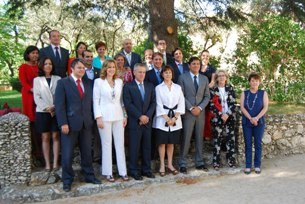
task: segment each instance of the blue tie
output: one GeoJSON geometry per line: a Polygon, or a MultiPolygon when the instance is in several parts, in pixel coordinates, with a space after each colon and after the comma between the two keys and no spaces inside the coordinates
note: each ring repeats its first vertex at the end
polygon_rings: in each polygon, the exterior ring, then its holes
{"type": "Polygon", "coordinates": [[[161,72],[157,71],[156,76],[157,74],[158,84],[160,84],[162,80],[161,81],[160,73],[161,72]]]}
{"type": "Polygon", "coordinates": [[[141,83],[139,84],[139,88],[142,98],[143,102],[144,100],[145,93],[143,83],[141,83]]]}
{"type": "Polygon", "coordinates": [[[195,74],[194,79],[194,84],[196,92],[197,93],[198,88],[197,77],[195,74]]]}
{"type": "Polygon", "coordinates": [[[183,65],[182,64],[178,64],[178,68],[181,74],[183,73],[183,65]]]}
{"type": "Polygon", "coordinates": [[[60,48],[56,47],[55,48],[55,57],[57,62],[60,62],[61,60],[59,53],[59,50],[58,49],[60,48]]]}

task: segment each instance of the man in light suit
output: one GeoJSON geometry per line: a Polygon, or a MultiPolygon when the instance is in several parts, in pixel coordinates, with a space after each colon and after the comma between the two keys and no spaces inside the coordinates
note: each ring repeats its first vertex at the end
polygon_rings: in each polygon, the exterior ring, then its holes
{"type": "Polygon", "coordinates": [[[92,86],[89,80],[81,80],[85,72],[85,67],[83,63],[80,59],[75,59],[71,64],[72,73],[69,77],[59,80],[57,86],[55,94],[55,106],[58,124],[61,131],[61,142],[62,164],[62,172],[63,190],[67,192],[71,190],[71,186],[74,178],[74,173],[72,168],[73,154],[74,146],[77,140],[80,147],[81,157],[81,168],[86,182],[96,184],[102,183],[94,176],[94,171],[92,165],[91,149],[92,139],[92,127],[94,124],[92,107],[93,97],[93,93],[92,86]]]}
{"type": "Polygon", "coordinates": [[[69,51],[61,47],[60,48],[60,43],[61,39],[60,32],[56,30],[49,31],[49,35],[50,45],[44,48],[40,48],[40,58],[48,57],[51,58],[54,64],[54,74],[59,76],[63,78],[68,75],[67,74],[67,69],[69,58],[69,51]]]}
{"type": "Polygon", "coordinates": [[[130,176],[137,180],[142,180],[144,176],[151,178],[155,178],[151,170],[151,135],[152,119],[156,106],[155,90],[153,85],[151,83],[144,81],[145,76],[147,68],[145,64],[140,63],[135,65],[134,70],[135,79],[131,82],[125,85],[123,91],[123,98],[126,110],[128,115],[129,141],[129,168],[130,176]],[[141,154],[142,158],[142,165],[141,170],[142,176],[140,173],[139,168],[137,163],[140,149],[142,150],[141,154]]]}
{"type": "Polygon", "coordinates": [[[178,80],[178,83],[181,87],[184,94],[185,100],[185,105],[186,109],[183,122],[183,126],[184,132],[182,140],[179,163],[180,167],[180,173],[187,173],[186,164],[186,157],[188,153],[193,130],[195,131],[195,163],[196,169],[207,171],[209,171],[204,164],[202,152],[203,140],[202,134],[203,130],[205,108],[208,103],[210,98],[210,94],[208,84],[208,79],[203,75],[199,74],[200,64],[200,59],[197,57],[191,57],[189,61],[190,72],[185,73],[181,74],[178,80]]]}
{"type": "Polygon", "coordinates": [[[121,53],[126,59],[125,63],[125,67],[129,67],[133,70],[135,64],[137,63],[141,63],[142,61],[140,55],[134,52],[132,52],[132,43],[131,39],[125,39],[123,43],[123,51],[121,53]]]}

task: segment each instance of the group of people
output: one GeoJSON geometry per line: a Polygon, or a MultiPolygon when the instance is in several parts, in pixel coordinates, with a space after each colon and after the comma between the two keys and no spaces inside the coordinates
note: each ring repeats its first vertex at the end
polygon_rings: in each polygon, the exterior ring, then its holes
{"type": "MultiPolygon", "coordinates": [[[[72,166],[74,145],[78,142],[81,155],[81,168],[86,182],[97,184],[102,183],[95,177],[92,165],[93,161],[101,159],[101,174],[110,182],[114,182],[112,163],[114,145],[119,177],[124,181],[130,180],[128,175],[137,180],[142,180],[144,176],[150,178],[156,178],[150,166],[155,152],[159,153],[160,164],[159,175],[164,176],[168,173],[175,175],[179,173],[187,173],[187,155],[189,151],[192,137],[195,143],[195,166],[197,170],[209,171],[203,159],[203,143],[204,137],[208,140],[212,138],[214,146],[213,155],[213,166],[217,171],[220,167],[220,152],[222,140],[225,139],[227,152],[227,162],[229,167],[236,167],[235,152],[236,97],[233,86],[228,83],[229,77],[225,70],[215,69],[209,62],[209,54],[207,50],[202,51],[200,57],[191,57],[187,63],[183,58],[183,51],[178,47],[170,54],[166,52],[166,40],[159,40],[157,46],[158,51],[154,52],[150,49],[145,50],[143,63],[139,54],[132,52],[132,41],[128,39],[123,40],[123,50],[113,58],[106,55],[107,45],[103,42],[97,42],[95,48],[99,56],[93,57],[93,53],[84,42],[78,43],[75,50],[75,58],[69,58],[69,52],[60,46],[60,31],[52,30],[49,34],[50,46],[40,49],[34,46],[29,46],[24,53],[24,59],[26,63],[20,66],[19,75],[22,86],[22,93],[23,113],[29,117],[33,131],[42,135],[42,143],[32,134],[33,149],[36,154],[41,146],[45,162],[45,169],[50,172],[59,168],[59,156],[61,151],[61,158],[63,190],[70,191],[74,176],[72,166]],[[174,145],[180,145],[179,166],[178,170],[173,166],[174,145]],[[53,167],[50,160],[51,137],[53,141],[53,167]],[[128,174],[125,152],[126,143],[128,147],[128,174]],[[139,156],[141,161],[139,166],[139,156]]],[[[252,137],[254,137],[255,152],[254,165],[256,174],[261,172],[261,142],[264,131],[265,121],[265,114],[268,108],[268,96],[266,92],[258,88],[261,80],[258,74],[252,72],[249,77],[250,89],[242,93],[241,98],[242,123],[245,141],[246,167],[244,171],[247,174],[251,173],[252,161],[252,137]]]]}

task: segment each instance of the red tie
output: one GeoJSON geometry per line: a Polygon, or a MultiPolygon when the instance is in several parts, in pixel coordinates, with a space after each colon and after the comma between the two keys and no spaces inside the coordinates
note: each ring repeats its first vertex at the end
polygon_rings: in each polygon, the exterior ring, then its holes
{"type": "Polygon", "coordinates": [[[80,83],[81,83],[81,80],[79,79],[77,79],[76,83],[77,81],[77,88],[79,92],[80,97],[83,98],[84,94],[83,90],[80,83]]]}

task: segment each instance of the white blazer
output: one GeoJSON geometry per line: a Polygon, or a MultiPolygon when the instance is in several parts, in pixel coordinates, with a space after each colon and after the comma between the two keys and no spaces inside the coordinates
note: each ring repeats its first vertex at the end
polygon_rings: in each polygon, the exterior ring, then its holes
{"type": "Polygon", "coordinates": [[[55,96],[55,92],[58,80],[62,79],[59,76],[53,75],[52,74],[51,79],[50,86],[49,86],[45,77],[43,76],[34,78],[33,89],[34,100],[36,105],[36,112],[47,112],[43,109],[54,106],[55,96]]]}
{"type": "Polygon", "coordinates": [[[123,81],[119,78],[115,79],[115,83],[114,90],[113,89],[109,84],[106,79],[97,78],[94,82],[93,95],[93,106],[95,119],[99,117],[102,117],[103,121],[115,121],[122,120],[124,119],[123,110],[123,106],[124,108],[122,97],[123,81]]]}
{"type": "Polygon", "coordinates": [[[163,115],[167,115],[169,111],[169,110],[164,108],[163,106],[165,105],[169,108],[173,108],[177,105],[178,105],[176,110],[172,110],[176,113],[177,112],[181,114],[182,116],[185,112],[185,101],[183,93],[181,88],[178,84],[172,83],[171,90],[169,90],[167,86],[163,81],[162,83],[157,86],[156,85],[155,91],[156,89],[156,101],[157,105],[156,110],[156,114],[153,121],[153,127],[165,131],[173,131],[177,130],[182,129],[182,125],[181,116],[179,117],[178,118],[176,122],[176,126],[170,126],[166,127],[165,125],[166,121],[162,116],[163,115]]]}

